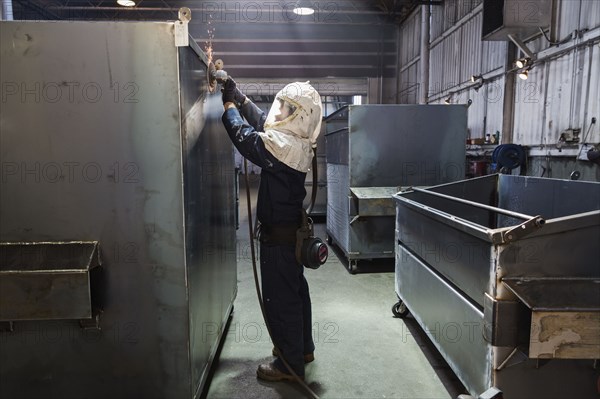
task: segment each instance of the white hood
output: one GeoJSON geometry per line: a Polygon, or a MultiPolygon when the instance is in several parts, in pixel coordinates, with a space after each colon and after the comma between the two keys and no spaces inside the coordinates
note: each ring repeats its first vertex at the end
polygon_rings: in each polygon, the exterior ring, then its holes
{"type": "Polygon", "coordinates": [[[296,82],[287,85],[278,93],[268,114],[264,125],[265,133],[259,133],[268,151],[280,161],[292,168],[305,173],[309,170],[313,155],[313,149],[321,129],[322,113],[322,105],[319,93],[307,82],[296,82]],[[295,107],[294,112],[284,120],[276,121],[275,117],[280,113],[280,99],[295,107]]]}

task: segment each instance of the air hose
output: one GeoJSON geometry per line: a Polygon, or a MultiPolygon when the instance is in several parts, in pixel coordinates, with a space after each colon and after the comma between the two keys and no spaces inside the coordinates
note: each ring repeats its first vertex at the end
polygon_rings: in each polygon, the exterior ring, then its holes
{"type": "MultiPolygon", "coordinates": [[[[284,357],[282,352],[275,345],[272,332],[267,319],[258,278],[258,274],[256,262],[256,257],[254,245],[254,238],[252,216],[252,211],[248,172],[247,160],[244,157],[244,168],[246,191],[248,216],[249,238],[250,238],[251,254],[254,278],[256,291],[262,315],[269,335],[274,345],[276,350],[279,354],[280,359],[290,373],[295,379],[306,391],[313,399],[320,399],[310,388],[294,371],[284,357]]],[[[313,181],[313,189],[315,183],[313,181]]]]}

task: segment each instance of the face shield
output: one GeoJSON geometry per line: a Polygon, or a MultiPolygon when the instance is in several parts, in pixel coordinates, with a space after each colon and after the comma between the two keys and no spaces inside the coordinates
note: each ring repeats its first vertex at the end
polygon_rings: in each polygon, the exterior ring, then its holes
{"type": "Polygon", "coordinates": [[[261,136],[267,149],[280,161],[295,169],[306,172],[313,157],[313,149],[316,145],[316,140],[320,132],[322,116],[322,106],[320,97],[316,90],[307,82],[296,82],[287,85],[276,95],[265,122],[265,132],[261,136]]]}
{"type": "Polygon", "coordinates": [[[320,96],[312,86],[307,82],[296,82],[287,85],[280,91],[278,92],[265,121],[265,129],[275,129],[281,133],[291,135],[305,139],[309,139],[314,146],[316,139],[320,132],[320,128],[322,116],[322,106],[320,96]]]}
{"type": "Polygon", "coordinates": [[[276,98],[272,105],[267,117],[266,123],[282,122],[289,118],[293,115],[297,108],[288,101],[282,98],[276,98]]]}

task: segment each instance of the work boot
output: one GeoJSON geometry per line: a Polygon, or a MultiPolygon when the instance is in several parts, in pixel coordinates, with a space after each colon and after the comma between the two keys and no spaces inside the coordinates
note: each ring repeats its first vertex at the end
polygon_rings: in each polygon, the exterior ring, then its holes
{"type": "MultiPolygon", "coordinates": [[[[304,363],[306,364],[311,362],[314,361],[314,353],[307,353],[309,354],[304,354],[304,363]]],[[[279,357],[279,353],[277,349],[278,348],[273,347],[272,351],[272,355],[275,357],[279,357]]]]}
{"type": "MultiPolygon", "coordinates": [[[[257,378],[263,380],[276,382],[277,381],[291,381],[293,382],[297,380],[293,375],[285,373],[281,371],[272,363],[260,364],[257,370],[257,378]]],[[[303,381],[305,376],[298,376],[303,381]]]]}

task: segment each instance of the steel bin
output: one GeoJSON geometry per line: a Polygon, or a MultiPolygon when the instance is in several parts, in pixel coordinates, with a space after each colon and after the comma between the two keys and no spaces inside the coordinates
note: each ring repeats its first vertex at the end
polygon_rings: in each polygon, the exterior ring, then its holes
{"type": "Polygon", "coordinates": [[[236,274],[235,211],[233,148],[221,123],[222,105],[219,93],[213,97],[208,91],[206,56],[193,40],[182,44],[186,27],[178,22],[44,22],[0,21],[0,76],[3,90],[0,139],[2,178],[0,182],[0,239],[3,243],[0,271],[0,287],[12,287],[0,293],[0,396],[14,398],[192,398],[200,395],[233,305],[237,287],[236,274]],[[29,245],[56,245],[94,242],[96,255],[85,259],[83,249],[55,251],[48,246],[31,255],[29,245]],[[17,250],[3,251],[11,245],[17,250]],[[94,279],[97,270],[102,278],[94,279]]]}
{"type": "Polygon", "coordinates": [[[330,240],[340,248],[348,260],[350,272],[356,270],[357,262],[362,259],[394,259],[394,203],[392,196],[400,187],[413,185],[426,186],[464,179],[465,172],[465,142],[467,131],[467,108],[463,105],[351,105],[342,108],[326,118],[327,130],[326,140],[327,182],[327,233],[330,240]]]}
{"type": "Polygon", "coordinates": [[[395,194],[396,210],[396,292],[400,299],[401,317],[410,311],[471,394],[476,396],[492,388],[501,389],[506,399],[528,397],[562,398],[566,397],[589,398],[597,397],[598,370],[595,363],[600,356],[600,280],[599,248],[600,236],[600,183],[504,175],[493,175],[422,189],[417,188],[395,194]]]}

